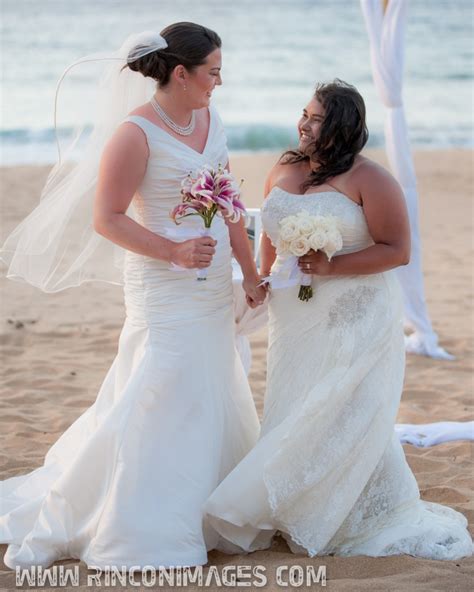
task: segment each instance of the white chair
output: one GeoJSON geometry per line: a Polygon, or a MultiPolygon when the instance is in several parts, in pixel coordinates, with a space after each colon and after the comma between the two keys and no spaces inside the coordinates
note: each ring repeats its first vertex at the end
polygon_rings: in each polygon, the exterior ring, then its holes
{"type": "Polygon", "coordinates": [[[248,208],[247,213],[246,226],[248,234],[253,243],[254,254],[254,258],[257,263],[258,267],[260,263],[259,258],[260,253],[260,239],[262,230],[261,217],[261,213],[259,208],[248,208]]]}

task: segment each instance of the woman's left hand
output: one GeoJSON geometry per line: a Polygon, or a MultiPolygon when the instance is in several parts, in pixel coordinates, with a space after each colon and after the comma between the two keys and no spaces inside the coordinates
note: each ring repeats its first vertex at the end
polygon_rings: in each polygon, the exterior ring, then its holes
{"type": "Polygon", "coordinates": [[[324,276],[331,275],[333,270],[332,262],[329,261],[325,253],[321,251],[310,250],[306,255],[299,257],[298,266],[303,273],[308,274],[324,276]]]}
{"type": "Polygon", "coordinates": [[[246,294],[246,299],[247,303],[251,308],[255,308],[263,303],[266,297],[268,286],[267,288],[267,284],[260,285],[263,279],[259,276],[249,278],[245,276],[242,285],[244,290],[246,294]]]}

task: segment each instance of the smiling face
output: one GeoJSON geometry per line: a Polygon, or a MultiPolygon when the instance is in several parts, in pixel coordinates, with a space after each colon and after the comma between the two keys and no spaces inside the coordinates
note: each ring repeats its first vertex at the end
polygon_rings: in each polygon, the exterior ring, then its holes
{"type": "Polygon", "coordinates": [[[221,85],[222,81],[221,77],[222,57],[220,48],[215,48],[207,57],[205,63],[196,67],[192,72],[186,72],[185,81],[187,91],[186,94],[188,99],[192,104],[194,109],[200,109],[208,106],[214,89],[216,85],[221,85]]]}
{"type": "Polygon", "coordinates": [[[298,149],[305,154],[309,147],[312,147],[319,136],[322,122],[324,120],[325,110],[319,101],[315,98],[312,98],[303,110],[302,115],[298,123],[299,142],[298,149]]]}

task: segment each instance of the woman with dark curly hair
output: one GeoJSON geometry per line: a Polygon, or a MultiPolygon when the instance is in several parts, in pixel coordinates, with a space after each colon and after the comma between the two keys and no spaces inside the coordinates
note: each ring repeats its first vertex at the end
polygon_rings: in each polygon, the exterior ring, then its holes
{"type": "Polygon", "coordinates": [[[417,484],[394,430],[403,384],[405,360],[401,297],[393,268],[408,263],[410,254],[409,226],[402,188],[385,169],[360,154],[368,138],[363,99],[354,87],[337,79],[329,84],[320,84],[298,120],[299,148],[285,153],[268,175],[262,218],[264,230],[261,256],[264,276],[270,274],[268,376],[261,436],[257,445],[229,475],[205,504],[206,516],[225,538],[246,551],[267,547],[276,531],[283,533],[292,550],[312,556],[330,554],[376,556],[406,554],[434,559],[454,559],[472,554],[472,543],[464,516],[450,508],[421,500],[417,484]],[[325,238],[315,250],[304,245],[321,239],[321,235],[300,241],[301,257],[293,253],[293,267],[283,243],[302,238],[298,231],[310,220],[319,225],[324,221],[337,227],[338,251],[330,261],[323,251],[325,238]],[[313,283],[314,296],[299,300],[299,285],[313,283]],[[303,222],[294,221],[299,213],[303,222]]]}

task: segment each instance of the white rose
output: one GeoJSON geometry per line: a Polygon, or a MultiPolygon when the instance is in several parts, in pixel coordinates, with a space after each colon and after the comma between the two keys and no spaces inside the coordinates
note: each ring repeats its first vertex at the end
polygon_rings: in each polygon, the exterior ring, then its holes
{"type": "Polygon", "coordinates": [[[318,228],[311,233],[309,237],[309,243],[311,248],[316,251],[323,248],[326,243],[326,234],[323,229],[318,228]]]}
{"type": "Polygon", "coordinates": [[[309,236],[313,229],[313,224],[312,217],[307,214],[307,212],[300,212],[298,215],[297,226],[300,236],[309,236]]]}
{"type": "Polygon", "coordinates": [[[290,243],[289,247],[290,253],[298,257],[305,255],[310,249],[310,245],[308,239],[304,237],[300,237],[290,243]]]}
{"type": "Polygon", "coordinates": [[[294,240],[300,236],[299,230],[293,222],[285,223],[281,228],[280,233],[280,239],[283,241],[290,242],[294,240]]]}

